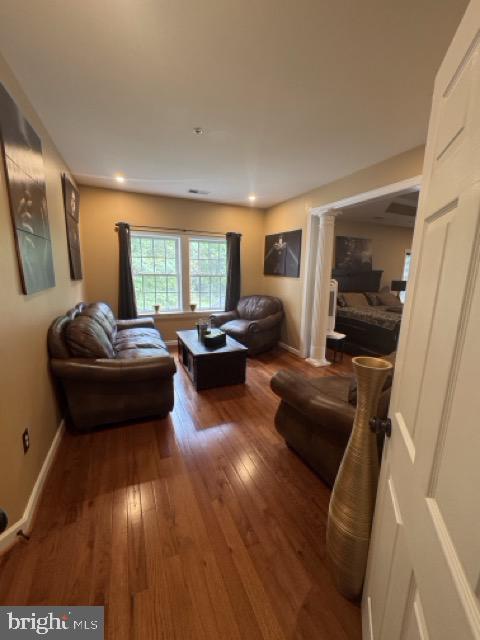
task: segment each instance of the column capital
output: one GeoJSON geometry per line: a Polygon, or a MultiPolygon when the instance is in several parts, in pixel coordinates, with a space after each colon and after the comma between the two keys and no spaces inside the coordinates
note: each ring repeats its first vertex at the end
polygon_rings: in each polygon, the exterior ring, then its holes
{"type": "Polygon", "coordinates": [[[311,215],[318,217],[319,219],[334,218],[339,215],[341,215],[342,211],[338,209],[331,208],[327,209],[320,207],[312,207],[310,210],[311,215]]]}

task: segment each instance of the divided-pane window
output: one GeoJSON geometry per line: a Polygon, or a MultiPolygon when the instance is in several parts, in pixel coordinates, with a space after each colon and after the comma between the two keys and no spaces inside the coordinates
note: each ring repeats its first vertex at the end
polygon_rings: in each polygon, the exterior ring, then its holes
{"type": "MultiPolygon", "coordinates": [[[[411,253],[410,251],[406,251],[405,253],[403,273],[401,278],[405,281],[408,281],[409,277],[411,261],[411,253]]],[[[402,291],[399,295],[401,301],[404,303],[406,298],[406,291],[402,291]]]]}
{"type": "Polygon", "coordinates": [[[172,236],[139,234],[132,234],[131,242],[132,258],[132,267],[138,312],[153,312],[154,305],[160,305],[161,311],[178,311],[182,309],[181,300],[180,238],[172,236]]]}
{"type": "Polygon", "coordinates": [[[224,309],[226,284],[226,241],[221,239],[205,238],[190,238],[189,243],[190,296],[190,302],[197,305],[197,310],[217,310],[224,309]]]}

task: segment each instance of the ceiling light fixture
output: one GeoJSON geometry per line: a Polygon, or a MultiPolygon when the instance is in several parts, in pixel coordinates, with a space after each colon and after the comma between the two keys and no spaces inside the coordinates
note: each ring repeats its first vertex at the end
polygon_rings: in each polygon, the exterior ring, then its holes
{"type": "Polygon", "coordinates": [[[255,202],[256,200],[256,195],[254,194],[252,194],[248,196],[248,200],[251,202],[255,202]]]}
{"type": "Polygon", "coordinates": [[[115,180],[119,183],[123,183],[125,182],[125,178],[124,176],[120,174],[117,174],[113,177],[115,177],[115,180]]]}

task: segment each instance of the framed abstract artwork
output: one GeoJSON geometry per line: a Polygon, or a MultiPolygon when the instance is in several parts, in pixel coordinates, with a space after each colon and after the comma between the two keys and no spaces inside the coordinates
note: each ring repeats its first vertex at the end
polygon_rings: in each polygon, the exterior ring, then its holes
{"type": "Polygon", "coordinates": [[[335,271],[342,274],[347,274],[362,271],[372,271],[372,243],[371,239],[345,236],[336,236],[335,243],[335,271]]]}
{"type": "Polygon", "coordinates": [[[4,87],[0,83],[0,137],[17,253],[23,293],[30,294],[55,286],[55,279],[48,216],[45,179],[41,140],[29,123],[23,116],[14,101],[4,87]]]}
{"type": "Polygon", "coordinates": [[[68,175],[62,174],[62,187],[64,203],[66,224],[67,242],[68,246],[70,270],[71,280],[81,280],[83,276],[82,271],[82,267],[80,246],[79,225],[80,195],[78,189],[68,175]]]}
{"type": "Polygon", "coordinates": [[[300,271],[301,249],[302,233],[301,229],[267,236],[265,238],[264,265],[264,275],[269,275],[293,277],[300,277],[300,271]]]}

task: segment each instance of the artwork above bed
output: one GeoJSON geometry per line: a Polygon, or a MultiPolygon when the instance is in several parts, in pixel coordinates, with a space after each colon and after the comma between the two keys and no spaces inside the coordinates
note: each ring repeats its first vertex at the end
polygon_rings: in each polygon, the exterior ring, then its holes
{"type": "Polygon", "coordinates": [[[339,273],[363,272],[372,270],[372,240],[365,238],[359,238],[347,236],[336,236],[335,243],[335,270],[339,273]]]}

